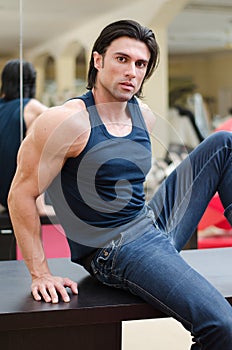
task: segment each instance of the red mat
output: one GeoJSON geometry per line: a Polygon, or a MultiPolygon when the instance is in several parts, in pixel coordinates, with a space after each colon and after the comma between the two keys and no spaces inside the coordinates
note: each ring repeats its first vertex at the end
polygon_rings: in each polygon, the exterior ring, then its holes
{"type": "MultiPolygon", "coordinates": [[[[205,228],[210,226],[214,226],[228,230],[231,228],[229,224],[225,218],[223,214],[224,213],[224,209],[220,200],[220,199],[217,192],[210,202],[199,224],[198,229],[201,230],[205,229],[205,228]]],[[[214,130],[215,132],[223,130],[232,131],[232,118],[229,118],[228,120],[223,123],[218,127],[214,130]]],[[[227,238],[225,238],[225,242],[227,242],[227,238]]],[[[229,240],[230,242],[230,237],[229,240]]]]}
{"type": "MultiPolygon", "coordinates": [[[[43,225],[42,228],[42,236],[44,247],[45,253],[47,258],[49,258],[70,257],[70,249],[62,228],[60,225],[43,225]]],[[[18,247],[17,248],[16,252],[17,260],[22,260],[22,256],[20,251],[18,247]]]]}
{"type": "Polygon", "coordinates": [[[224,216],[224,209],[220,200],[218,193],[217,192],[210,202],[198,226],[198,230],[203,230],[208,227],[210,226],[214,226],[225,229],[229,229],[231,228],[228,222],[224,216]]]}
{"type": "Polygon", "coordinates": [[[219,248],[224,247],[232,247],[232,237],[230,236],[224,236],[222,237],[212,237],[198,238],[198,249],[219,248]]]}

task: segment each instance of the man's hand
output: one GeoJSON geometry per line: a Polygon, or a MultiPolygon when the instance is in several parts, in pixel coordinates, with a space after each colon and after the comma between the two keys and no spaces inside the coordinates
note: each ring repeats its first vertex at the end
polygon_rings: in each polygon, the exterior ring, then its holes
{"type": "Polygon", "coordinates": [[[73,281],[68,278],[64,278],[48,274],[41,277],[34,278],[32,282],[31,289],[33,296],[36,301],[41,301],[42,299],[46,302],[58,303],[59,299],[58,294],[59,294],[64,302],[69,302],[70,298],[65,287],[69,287],[73,294],[78,294],[77,283],[73,281]]]}

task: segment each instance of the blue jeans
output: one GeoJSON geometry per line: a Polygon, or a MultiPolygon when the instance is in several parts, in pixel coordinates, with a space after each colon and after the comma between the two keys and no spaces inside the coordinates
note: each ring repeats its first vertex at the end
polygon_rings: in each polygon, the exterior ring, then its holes
{"type": "Polygon", "coordinates": [[[145,208],[140,220],[135,226],[131,225],[128,229],[121,233],[121,237],[104,248],[98,250],[91,263],[93,273],[102,283],[119,288],[125,289],[141,297],[156,308],[181,322],[185,328],[191,332],[193,339],[192,350],[232,350],[232,308],[220,293],[204,278],[189,266],[182,258],[179,253],[194,232],[202,215],[213,195],[218,192],[225,209],[225,216],[232,225],[232,132],[218,132],[209,137],[199,145],[165,181],[145,208]]]}

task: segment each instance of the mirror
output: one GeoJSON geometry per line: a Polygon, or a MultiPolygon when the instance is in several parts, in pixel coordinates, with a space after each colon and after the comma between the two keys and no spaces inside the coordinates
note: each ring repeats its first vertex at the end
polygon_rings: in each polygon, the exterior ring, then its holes
{"type": "MultiPolygon", "coordinates": [[[[20,58],[30,62],[34,65],[37,72],[37,77],[36,96],[40,101],[49,106],[63,102],[68,98],[76,95],[82,92],[86,85],[86,55],[88,51],[79,40],[74,37],[67,38],[59,43],[56,42],[58,37],[71,30],[77,23],[81,23],[80,5],[80,1],[71,4],[72,10],[67,9],[67,2],[51,0],[48,2],[43,0],[39,2],[35,0],[0,0],[0,40],[1,44],[0,55],[0,69],[1,71],[7,61],[13,58],[20,58]]],[[[83,8],[83,13],[87,12],[86,4],[83,8]]]]}

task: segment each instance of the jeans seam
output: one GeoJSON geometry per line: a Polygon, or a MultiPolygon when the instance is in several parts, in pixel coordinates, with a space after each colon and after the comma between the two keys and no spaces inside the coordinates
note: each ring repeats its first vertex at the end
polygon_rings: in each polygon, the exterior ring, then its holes
{"type": "Polygon", "coordinates": [[[120,239],[117,245],[116,247],[115,245],[115,252],[112,258],[112,263],[111,268],[112,272],[116,270],[114,268],[116,264],[116,260],[117,258],[121,247],[124,239],[124,235],[122,234],[120,239]]]}
{"type": "MultiPolygon", "coordinates": [[[[123,282],[134,287],[139,290],[144,294],[148,296],[162,307],[163,310],[167,310],[167,315],[170,315],[168,316],[173,317],[179,320],[179,321],[189,325],[192,334],[194,337],[193,330],[193,324],[185,319],[177,313],[171,309],[166,305],[159,300],[159,299],[155,297],[146,290],[140,286],[139,286],[133,282],[130,281],[126,279],[124,279],[123,282]]],[[[164,312],[165,314],[165,311],[164,312]]]]}
{"type": "Polygon", "coordinates": [[[193,324],[185,319],[173,310],[163,303],[157,298],[155,297],[146,290],[140,286],[139,286],[135,283],[122,277],[120,277],[112,272],[109,274],[107,274],[100,272],[101,275],[107,279],[107,278],[112,277],[118,280],[120,282],[113,284],[115,283],[111,283],[104,281],[105,282],[100,281],[104,284],[111,287],[123,289],[128,291],[128,289],[131,293],[136,295],[141,298],[146,302],[151,305],[151,303],[150,303],[140,296],[138,293],[134,292],[136,289],[141,291],[141,294],[146,295],[150,298],[155,301],[155,303],[160,305],[161,307],[161,312],[163,311],[166,315],[173,318],[177,320],[181,323],[189,326],[189,330],[194,338],[198,340],[198,346],[200,346],[199,350],[200,349],[202,349],[202,345],[196,335],[194,334],[193,329],[193,324]],[[131,290],[130,291],[130,286],[135,287],[131,290]]]}

